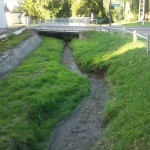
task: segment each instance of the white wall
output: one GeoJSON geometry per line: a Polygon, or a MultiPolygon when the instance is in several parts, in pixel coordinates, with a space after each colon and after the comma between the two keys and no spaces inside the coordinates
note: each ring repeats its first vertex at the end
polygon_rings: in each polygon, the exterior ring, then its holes
{"type": "Polygon", "coordinates": [[[24,24],[28,25],[30,20],[30,17],[29,16],[25,16],[25,13],[18,13],[6,12],[6,18],[8,27],[13,26],[15,24],[24,24]]]}
{"type": "Polygon", "coordinates": [[[4,7],[3,0],[0,0],[0,28],[7,28],[6,17],[5,16],[4,7]]]}
{"type": "Polygon", "coordinates": [[[20,24],[21,23],[20,18],[21,13],[16,13],[6,12],[6,16],[7,24],[8,26],[12,26],[14,24],[20,24]]]}

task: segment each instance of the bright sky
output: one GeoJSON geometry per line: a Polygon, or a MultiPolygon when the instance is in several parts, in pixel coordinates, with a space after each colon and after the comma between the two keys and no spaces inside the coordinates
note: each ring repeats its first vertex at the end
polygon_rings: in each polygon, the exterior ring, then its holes
{"type": "Polygon", "coordinates": [[[4,3],[7,3],[7,8],[12,11],[14,8],[14,6],[18,6],[18,0],[4,0],[4,3]]]}

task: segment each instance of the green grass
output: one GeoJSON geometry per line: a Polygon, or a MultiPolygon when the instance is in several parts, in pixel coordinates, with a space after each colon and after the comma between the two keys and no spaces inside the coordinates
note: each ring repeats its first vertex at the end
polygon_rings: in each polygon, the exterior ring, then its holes
{"type": "Polygon", "coordinates": [[[127,26],[131,27],[134,26],[132,27],[136,26],[145,27],[150,27],[150,22],[145,22],[143,26],[142,23],[143,22],[132,22],[130,23],[123,23],[123,26],[127,26]]]}
{"type": "Polygon", "coordinates": [[[4,80],[0,81],[0,135],[0,149],[5,150],[42,150],[47,149],[54,128],[59,121],[63,120],[66,116],[70,114],[83,98],[88,95],[89,91],[89,83],[86,78],[84,78],[72,72],[62,65],[61,66],[61,61],[63,46],[63,41],[53,38],[43,37],[43,42],[39,48],[20,66],[10,75],[4,80]]]}
{"type": "Polygon", "coordinates": [[[110,92],[110,99],[108,103],[105,108],[105,118],[104,122],[105,124],[104,137],[98,143],[95,149],[98,150],[104,149],[105,150],[150,150],[150,86],[150,57],[146,51],[146,41],[140,41],[133,43],[131,37],[126,37],[125,39],[121,39],[121,35],[117,34],[111,35],[108,33],[94,33],[86,33],[87,38],[82,40],[76,39],[72,40],[72,47],[74,50],[74,54],[78,62],[85,70],[92,71],[107,71],[107,75],[106,80],[108,84],[110,92]]]}
{"type": "Polygon", "coordinates": [[[8,40],[3,42],[1,40],[0,43],[0,55],[5,51],[6,51],[11,48],[19,44],[23,41],[27,39],[31,36],[31,32],[29,30],[25,30],[25,31],[18,35],[13,35],[9,34],[8,36],[8,40]]]}

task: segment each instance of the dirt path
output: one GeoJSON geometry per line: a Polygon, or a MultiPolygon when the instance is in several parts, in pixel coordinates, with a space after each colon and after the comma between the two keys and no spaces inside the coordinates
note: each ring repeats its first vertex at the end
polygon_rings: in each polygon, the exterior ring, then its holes
{"type": "MultiPolygon", "coordinates": [[[[102,116],[102,112],[105,104],[108,98],[107,87],[104,83],[102,79],[98,79],[91,75],[89,79],[91,83],[91,93],[89,97],[85,101],[81,102],[80,106],[76,109],[72,116],[69,118],[56,129],[54,140],[53,140],[49,149],[50,150],[89,150],[92,146],[97,140],[100,137],[103,123],[102,122],[103,117],[102,116]]],[[[80,71],[75,63],[74,58],[73,58],[71,49],[67,46],[66,46],[64,50],[63,57],[63,64],[69,68],[73,71],[81,75],[85,75],[80,72],[80,71]]]]}

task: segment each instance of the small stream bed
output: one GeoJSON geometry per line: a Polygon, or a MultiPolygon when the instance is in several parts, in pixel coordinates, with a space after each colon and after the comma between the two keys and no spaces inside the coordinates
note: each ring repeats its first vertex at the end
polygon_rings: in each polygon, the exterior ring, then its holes
{"type": "Polygon", "coordinates": [[[103,114],[104,106],[108,99],[108,94],[107,85],[104,83],[103,78],[90,74],[90,76],[87,74],[82,72],[79,68],[75,62],[72,52],[72,51],[68,44],[66,44],[64,48],[63,57],[63,63],[66,67],[80,75],[89,78],[91,86],[91,92],[89,96],[85,100],[81,101],[80,105],[78,107],[74,112],[71,117],[67,119],[56,128],[55,135],[53,140],[49,148],[49,150],[90,150],[94,143],[98,142],[97,141],[101,136],[103,124],[103,114]]]}

